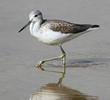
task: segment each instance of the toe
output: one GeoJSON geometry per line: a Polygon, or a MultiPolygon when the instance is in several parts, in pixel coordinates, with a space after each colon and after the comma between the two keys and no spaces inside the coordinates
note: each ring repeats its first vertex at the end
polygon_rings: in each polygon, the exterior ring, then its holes
{"type": "Polygon", "coordinates": [[[40,70],[45,71],[44,67],[43,69],[41,65],[42,64],[38,64],[37,66],[36,64],[36,68],[38,68],[40,70]]]}

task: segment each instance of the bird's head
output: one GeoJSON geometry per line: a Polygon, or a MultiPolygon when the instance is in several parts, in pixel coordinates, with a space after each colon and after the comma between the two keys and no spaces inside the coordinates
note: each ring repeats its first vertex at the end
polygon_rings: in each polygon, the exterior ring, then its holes
{"type": "Polygon", "coordinates": [[[29,15],[29,20],[33,22],[35,21],[39,21],[42,20],[42,13],[38,10],[34,10],[36,11],[31,11],[29,15]]]}
{"type": "Polygon", "coordinates": [[[19,32],[21,32],[23,30],[29,25],[33,22],[40,22],[38,23],[42,22],[43,19],[42,14],[39,10],[33,10],[35,11],[31,11],[29,15],[29,20],[27,24],[18,31],[19,32]]]}

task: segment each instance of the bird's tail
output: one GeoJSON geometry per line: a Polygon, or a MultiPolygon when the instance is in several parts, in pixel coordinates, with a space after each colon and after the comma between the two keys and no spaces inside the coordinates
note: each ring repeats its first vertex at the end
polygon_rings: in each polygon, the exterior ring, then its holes
{"type": "Polygon", "coordinates": [[[92,25],[91,28],[97,28],[101,26],[98,25],[92,25]]]}
{"type": "Polygon", "coordinates": [[[98,25],[91,25],[89,29],[87,30],[94,30],[99,29],[100,26],[98,25]]]}

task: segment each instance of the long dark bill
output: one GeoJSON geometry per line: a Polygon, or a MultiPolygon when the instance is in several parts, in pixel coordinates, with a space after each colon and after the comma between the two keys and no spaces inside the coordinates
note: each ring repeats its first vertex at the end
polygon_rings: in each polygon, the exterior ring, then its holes
{"type": "Polygon", "coordinates": [[[25,26],[21,28],[18,32],[20,32],[24,29],[29,25],[30,25],[31,21],[29,21],[25,26]]]}

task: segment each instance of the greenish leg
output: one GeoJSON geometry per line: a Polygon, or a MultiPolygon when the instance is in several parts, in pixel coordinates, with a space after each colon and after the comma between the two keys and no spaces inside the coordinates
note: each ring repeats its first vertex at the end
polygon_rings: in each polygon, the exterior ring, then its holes
{"type": "Polygon", "coordinates": [[[54,72],[58,73],[62,73],[63,78],[66,70],[65,65],[66,67],[66,54],[61,45],[58,47],[60,47],[62,54],[61,56],[57,57],[44,60],[40,61],[36,66],[37,68],[43,71],[54,72]],[[46,62],[56,60],[61,60],[59,59],[63,59],[63,72],[55,71],[50,71],[43,68],[42,69],[42,64],[46,62]]]}
{"type": "Polygon", "coordinates": [[[62,52],[63,58],[63,69],[62,76],[63,78],[66,72],[66,54],[64,50],[60,44],[60,48],[62,52]]]}
{"type": "Polygon", "coordinates": [[[59,79],[57,83],[59,87],[63,84],[62,83],[64,76],[63,76],[60,78],[59,79]]]}

